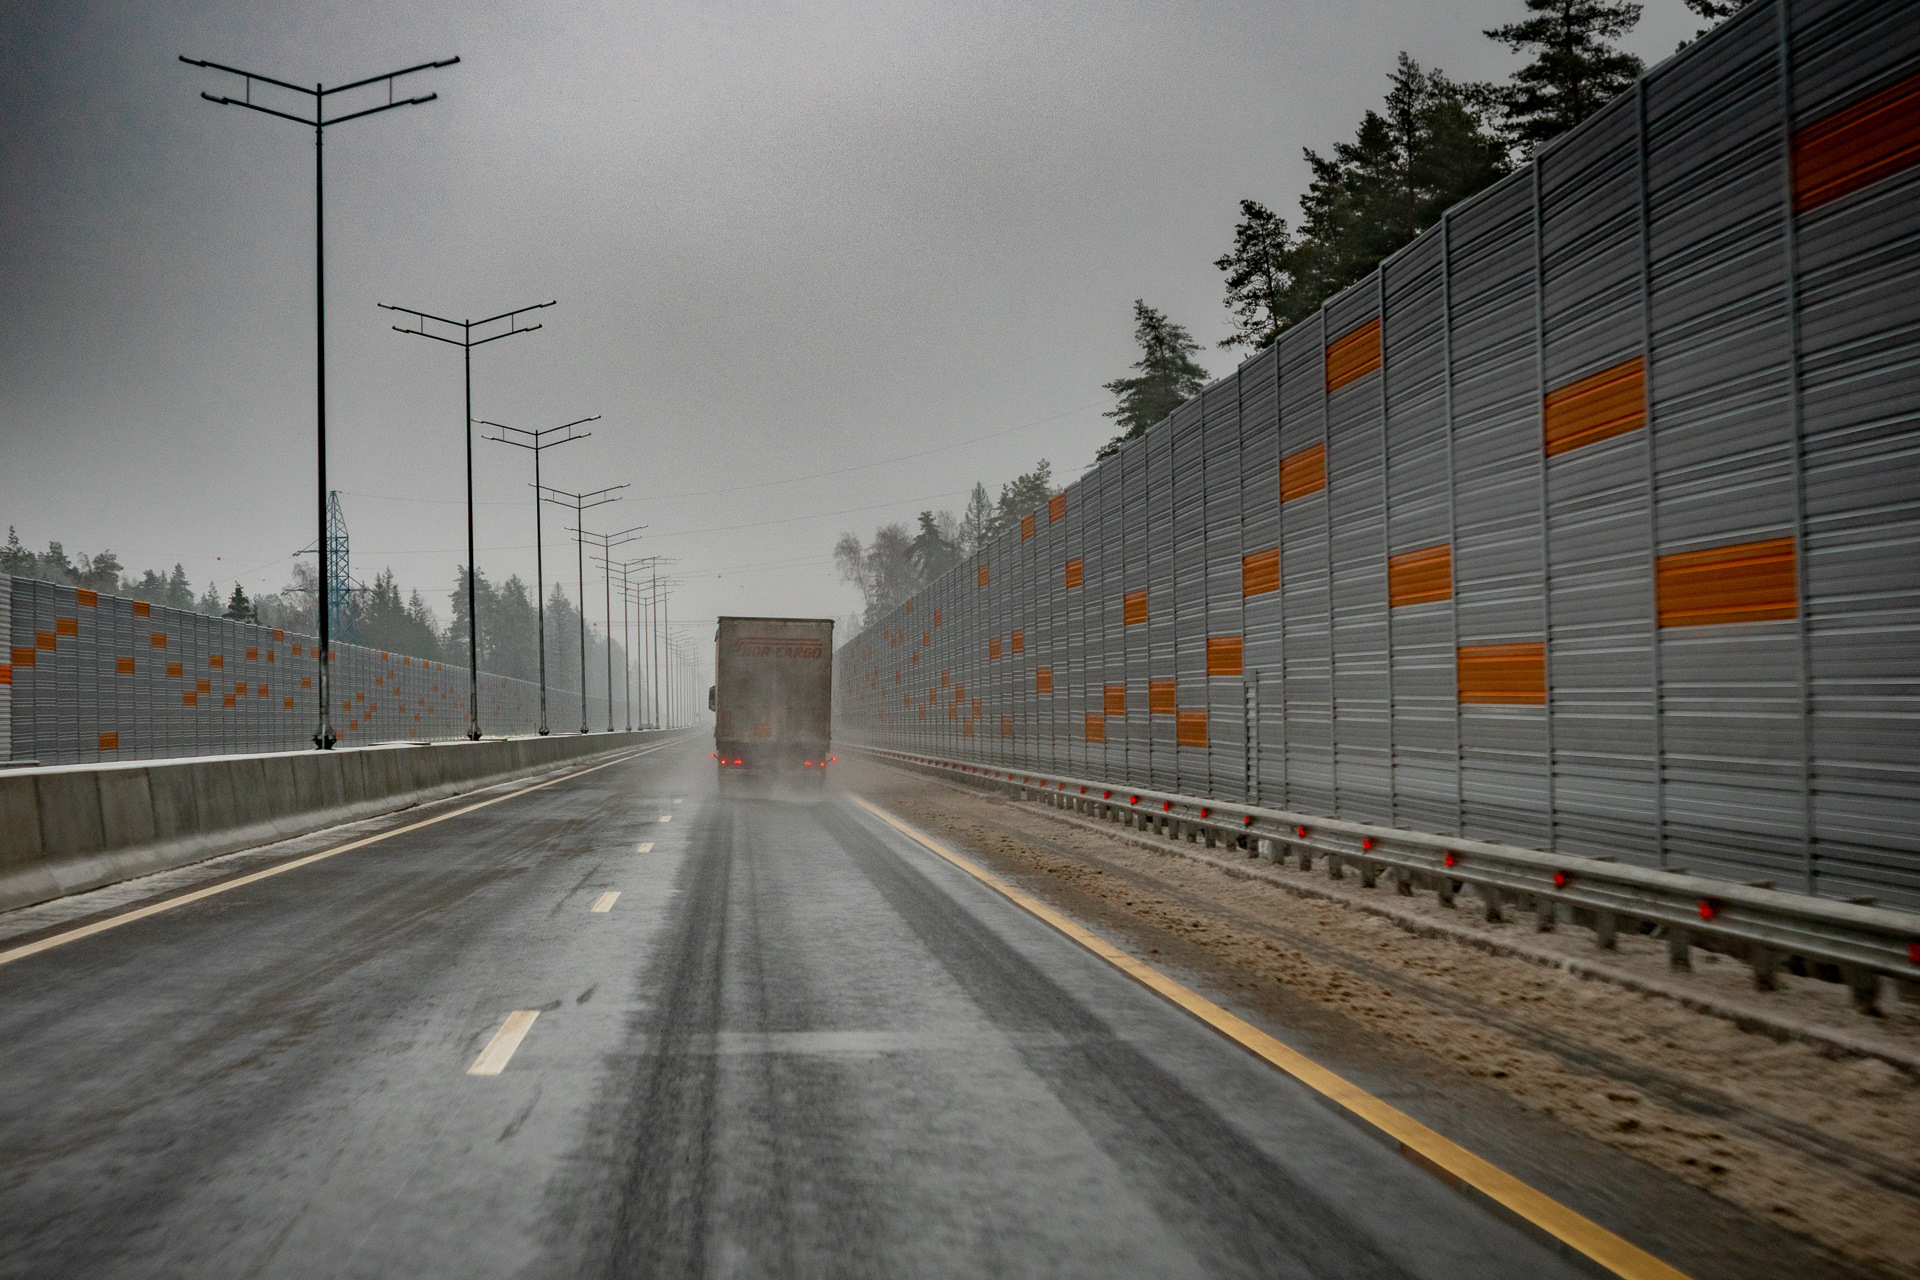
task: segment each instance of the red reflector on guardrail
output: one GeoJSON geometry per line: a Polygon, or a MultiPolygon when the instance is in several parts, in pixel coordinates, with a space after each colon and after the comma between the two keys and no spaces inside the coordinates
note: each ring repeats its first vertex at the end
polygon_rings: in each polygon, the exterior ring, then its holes
{"type": "Polygon", "coordinates": [[[1552,882],[1555,888],[1564,888],[1570,881],[1571,877],[1564,871],[1556,870],[1552,876],[1552,882]]]}
{"type": "Polygon", "coordinates": [[[1361,846],[1363,850],[1371,850],[1374,846],[1374,842],[1372,838],[1362,838],[1361,846]]]}
{"type": "Polygon", "coordinates": [[[1701,900],[1697,908],[1699,917],[1703,920],[1712,920],[1718,913],[1718,906],[1710,900],[1701,900]]]}
{"type": "Polygon", "coordinates": [[[1458,864],[1458,855],[1452,851],[1446,851],[1443,856],[1443,864],[1447,867],[1451,868],[1458,864]]]}
{"type": "Polygon", "coordinates": [[[1299,838],[1306,838],[1309,834],[1309,829],[1305,826],[1296,826],[1296,836],[1299,838]]]}
{"type": "Polygon", "coordinates": [[[1163,801],[1163,811],[1167,811],[1170,812],[1171,808],[1171,801],[1163,801]]]}
{"type": "Polygon", "coordinates": [[[1920,941],[1911,941],[1908,945],[1908,957],[1909,963],[1920,966],[1920,941]]]}

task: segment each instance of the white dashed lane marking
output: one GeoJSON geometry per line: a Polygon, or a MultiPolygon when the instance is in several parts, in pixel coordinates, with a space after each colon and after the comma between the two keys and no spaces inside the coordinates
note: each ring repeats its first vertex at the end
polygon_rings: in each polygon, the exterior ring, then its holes
{"type": "Polygon", "coordinates": [[[606,891],[601,894],[590,909],[593,913],[604,913],[609,912],[620,895],[620,891],[606,891]]]}
{"type": "Polygon", "coordinates": [[[519,1010],[510,1013],[500,1028],[467,1071],[468,1075],[491,1076],[499,1075],[508,1063],[537,1017],[538,1010],[519,1010]]]}
{"type": "Polygon", "coordinates": [[[641,842],[636,847],[636,852],[644,854],[651,852],[654,846],[652,842],[641,842]]]}

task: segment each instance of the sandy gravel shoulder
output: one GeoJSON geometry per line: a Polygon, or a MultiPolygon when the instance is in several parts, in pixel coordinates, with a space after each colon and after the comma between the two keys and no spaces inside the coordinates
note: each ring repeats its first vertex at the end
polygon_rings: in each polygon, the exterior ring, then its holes
{"type": "Polygon", "coordinates": [[[1893,1005],[1884,1019],[1863,1019],[1838,985],[1786,977],[1779,992],[1754,993],[1747,969],[1729,960],[1698,954],[1694,973],[1669,973],[1662,942],[1630,937],[1602,960],[1585,930],[1539,935],[1529,922],[1487,923],[1468,897],[1449,909],[1428,893],[1410,898],[1260,861],[1253,879],[1232,865],[1246,856],[1136,833],[1040,805],[917,778],[885,797],[890,808],[931,831],[947,830],[1006,864],[1124,912],[1146,928],[1179,938],[1251,985],[1274,984],[1501,1091],[1525,1109],[1578,1131],[1813,1242],[1870,1273],[1920,1278],[1920,1080],[1886,1060],[1756,1033],[1657,992],[1699,992],[1721,1011],[1765,1000],[1773,1013],[1890,1047],[1887,1057],[1920,1061],[1920,1008],[1893,1005]],[[1581,966],[1604,962],[1642,989],[1580,976],[1581,966]]]}

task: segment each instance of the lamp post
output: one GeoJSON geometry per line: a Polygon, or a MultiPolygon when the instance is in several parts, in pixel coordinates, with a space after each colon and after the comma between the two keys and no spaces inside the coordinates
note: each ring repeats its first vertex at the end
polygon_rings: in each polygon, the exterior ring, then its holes
{"type": "Polygon", "coordinates": [[[622,621],[622,643],[623,647],[622,678],[623,704],[626,715],[626,731],[633,732],[632,679],[634,660],[631,642],[631,606],[633,602],[629,576],[633,568],[643,562],[639,560],[610,562],[609,570],[618,569],[621,575],[622,621]]]}
{"type": "Polygon", "coordinates": [[[481,735],[479,721],[477,633],[477,567],[475,556],[472,426],[471,352],[474,347],[519,334],[537,331],[542,325],[519,326],[518,316],[526,312],[556,305],[557,300],[535,304],[480,321],[447,319],[414,309],[377,303],[380,308],[416,316],[418,328],[393,327],[396,332],[420,336],[463,348],[466,411],[463,429],[466,464],[467,544],[470,705],[469,739],[478,740],[481,735]],[[504,320],[508,323],[505,331],[477,339],[472,336],[476,328],[483,329],[504,320]],[[459,329],[462,336],[458,339],[427,330],[428,322],[459,329]]]}
{"type": "Polygon", "coordinates": [[[534,486],[536,490],[536,592],[540,702],[540,735],[549,735],[544,618],[544,569],[540,490],[540,454],[543,449],[589,438],[591,433],[567,434],[551,441],[547,437],[599,419],[599,414],[555,427],[533,430],[484,421],[480,425],[493,426],[504,434],[487,440],[518,446],[530,450],[534,458],[534,486]]]}
{"type": "Polygon", "coordinates": [[[611,612],[611,586],[610,553],[613,548],[638,540],[634,535],[647,526],[635,526],[615,533],[596,534],[579,529],[574,531],[583,539],[594,539],[601,553],[595,564],[603,567],[603,579],[606,589],[605,609],[608,622],[606,657],[608,733],[613,732],[611,612]]]}
{"type": "Polygon", "coordinates": [[[576,526],[568,531],[575,532],[580,594],[579,598],[581,734],[588,733],[585,666],[586,648],[586,628],[584,614],[584,542],[580,533],[581,517],[583,511],[620,500],[617,491],[630,486],[624,484],[582,494],[543,486],[539,491],[539,498],[573,510],[576,517],[576,526]]]}
{"type": "Polygon", "coordinates": [[[244,98],[217,97],[203,91],[200,96],[218,105],[237,105],[313,128],[315,144],[316,376],[318,577],[323,603],[316,609],[319,638],[316,684],[319,714],[313,741],[318,749],[330,749],[336,740],[331,724],[329,667],[332,653],[328,611],[324,606],[324,594],[329,578],[327,539],[328,495],[326,429],[326,384],[323,148],[325,127],[400,107],[425,104],[438,98],[436,92],[408,99],[396,99],[393,89],[395,79],[459,63],[458,57],[424,63],[331,88],[319,82],[310,88],[220,64],[179,55],[181,62],[244,77],[244,98]],[[328,119],[325,115],[326,100],[333,95],[374,85],[384,81],[389,89],[388,102],[328,119]],[[252,101],[255,82],[312,98],[312,117],[282,111],[252,101]]]}

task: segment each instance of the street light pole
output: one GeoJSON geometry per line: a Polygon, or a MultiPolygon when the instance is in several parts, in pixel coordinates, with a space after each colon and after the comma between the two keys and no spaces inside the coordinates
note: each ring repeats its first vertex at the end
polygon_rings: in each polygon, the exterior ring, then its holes
{"type": "Polygon", "coordinates": [[[536,331],[544,325],[519,326],[518,316],[526,312],[556,305],[556,300],[524,307],[477,322],[469,320],[456,321],[409,308],[377,303],[380,308],[415,316],[419,328],[392,327],[398,332],[427,338],[463,348],[466,412],[463,433],[466,455],[467,559],[470,701],[468,738],[474,740],[480,739],[478,670],[477,569],[475,551],[474,488],[473,484],[471,353],[474,347],[518,334],[536,331]],[[505,331],[475,340],[472,331],[504,320],[508,323],[505,331]],[[429,321],[462,330],[458,339],[427,331],[429,321]]]}
{"type": "Polygon", "coordinates": [[[581,734],[588,733],[585,665],[586,653],[586,627],[584,615],[584,547],[581,516],[583,511],[620,500],[617,491],[630,486],[624,484],[584,494],[544,487],[539,492],[540,499],[574,510],[577,525],[568,531],[576,532],[576,548],[579,579],[579,612],[581,708],[581,734]]]}
{"type": "Polygon", "coordinates": [[[182,63],[244,77],[244,98],[217,97],[203,91],[201,97],[218,105],[237,105],[313,128],[315,141],[315,196],[317,505],[320,605],[316,609],[319,640],[316,682],[319,716],[313,740],[318,750],[330,749],[337,739],[331,727],[329,667],[332,655],[329,613],[324,603],[329,574],[327,542],[328,493],[326,429],[326,406],[323,149],[325,127],[404,106],[421,105],[437,99],[437,93],[401,100],[393,96],[393,81],[410,74],[458,64],[458,57],[435,61],[329,88],[318,82],[310,88],[224,65],[179,55],[182,63]],[[384,81],[389,89],[388,102],[328,119],[323,114],[328,96],[377,84],[384,81]],[[255,82],[313,98],[313,115],[309,117],[282,111],[251,101],[255,82]]]}
{"type": "Polygon", "coordinates": [[[605,610],[608,628],[606,646],[606,660],[607,732],[613,732],[611,609],[611,549],[637,540],[636,533],[648,526],[636,526],[615,533],[599,534],[576,530],[583,539],[595,539],[601,554],[595,563],[602,568],[605,587],[605,610]]]}
{"type": "Polygon", "coordinates": [[[598,414],[559,426],[536,430],[512,427],[482,420],[481,425],[492,426],[503,432],[501,436],[486,439],[529,449],[534,455],[534,486],[536,490],[536,592],[540,702],[540,735],[549,735],[544,616],[544,569],[540,489],[540,454],[543,449],[589,438],[592,433],[569,434],[551,441],[545,437],[600,419],[598,414]]]}

